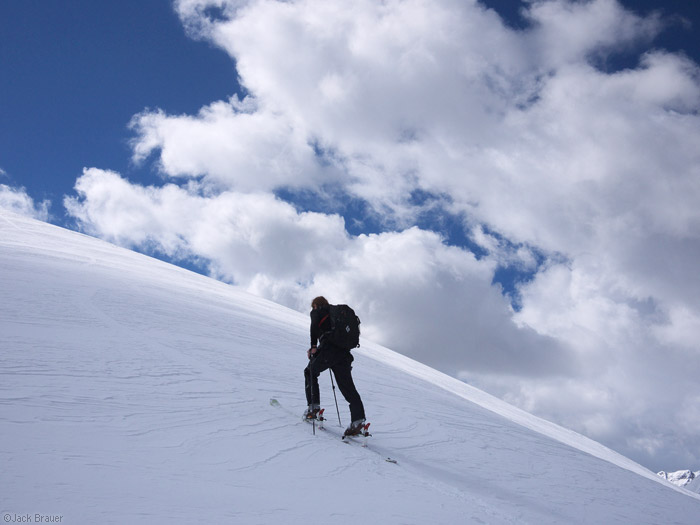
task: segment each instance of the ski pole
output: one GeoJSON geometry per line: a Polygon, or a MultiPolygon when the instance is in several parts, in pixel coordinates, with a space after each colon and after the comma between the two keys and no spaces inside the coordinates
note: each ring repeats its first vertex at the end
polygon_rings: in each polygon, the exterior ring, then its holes
{"type": "MultiPolygon", "coordinates": [[[[309,383],[311,390],[311,405],[310,409],[313,411],[315,406],[314,401],[314,383],[313,385],[314,380],[313,373],[311,367],[311,362],[308,368],[309,379],[309,383]]],[[[315,418],[312,418],[312,432],[315,437],[315,418]]]]}
{"type": "Polygon", "coordinates": [[[335,386],[333,378],[333,376],[330,369],[329,368],[329,373],[331,380],[333,393],[335,401],[336,408],[338,414],[339,426],[342,427],[341,419],[340,418],[338,404],[335,390],[335,386]]]}

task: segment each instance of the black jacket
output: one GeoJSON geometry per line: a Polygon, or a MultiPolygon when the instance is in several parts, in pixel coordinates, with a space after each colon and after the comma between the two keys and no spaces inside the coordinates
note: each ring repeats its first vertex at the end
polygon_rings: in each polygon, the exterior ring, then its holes
{"type": "Polygon", "coordinates": [[[331,330],[330,310],[329,306],[324,306],[314,309],[310,313],[311,322],[310,331],[310,335],[311,347],[317,347],[322,335],[331,330]]]}

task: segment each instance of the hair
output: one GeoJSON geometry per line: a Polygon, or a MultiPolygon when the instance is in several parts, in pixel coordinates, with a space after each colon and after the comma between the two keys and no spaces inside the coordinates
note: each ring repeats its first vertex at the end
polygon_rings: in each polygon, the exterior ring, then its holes
{"type": "Polygon", "coordinates": [[[327,306],[329,305],[329,302],[322,296],[318,296],[312,300],[311,307],[314,308],[314,306],[318,307],[327,306]]]}

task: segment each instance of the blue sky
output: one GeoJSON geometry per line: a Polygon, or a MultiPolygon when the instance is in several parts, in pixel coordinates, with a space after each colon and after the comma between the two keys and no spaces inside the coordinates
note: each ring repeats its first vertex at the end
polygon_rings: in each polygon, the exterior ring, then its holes
{"type": "Polygon", "coordinates": [[[159,107],[171,113],[193,112],[206,103],[229,96],[238,90],[233,61],[228,55],[208,44],[187,37],[169,0],[99,2],[80,0],[61,2],[42,0],[9,0],[0,7],[1,68],[3,72],[0,82],[2,126],[0,130],[0,157],[10,183],[22,185],[37,199],[52,199],[51,213],[59,223],[63,222],[62,195],[69,193],[84,166],[107,166],[137,180],[150,180],[155,174],[147,167],[136,168],[131,162],[128,124],[133,115],[148,107],[159,107]]]}
{"type": "Polygon", "coordinates": [[[700,388],[697,384],[700,280],[695,268],[700,252],[700,123],[700,38],[700,6],[686,1],[570,1],[402,2],[344,1],[122,0],[118,2],[11,0],[0,3],[0,203],[44,219],[54,222],[192,268],[301,311],[318,292],[363,311],[363,334],[660,469],[699,468],[700,388]]]}

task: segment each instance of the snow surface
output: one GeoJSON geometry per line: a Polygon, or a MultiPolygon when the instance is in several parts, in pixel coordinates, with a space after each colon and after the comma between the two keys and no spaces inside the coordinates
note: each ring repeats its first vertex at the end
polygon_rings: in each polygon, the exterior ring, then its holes
{"type": "Polygon", "coordinates": [[[696,477],[689,484],[685,485],[685,488],[690,491],[695,493],[699,493],[700,495],[700,475],[696,475],[696,477]]]}
{"type": "MultiPolygon", "coordinates": [[[[668,483],[650,471],[591,440],[530,415],[461,382],[366,340],[355,353],[355,381],[364,400],[373,435],[367,448],[341,442],[328,374],[322,376],[321,386],[331,428],[313,435],[311,426],[299,420],[304,407],[302,372],[308,343],[308,316],[249,295],[223,283],[92,238],[0,209],[0,480],[0,512],[9,517],[61,516],[61,523],[324,523],[443,523],[698,523],[700,496],[668,483]]],[[[341,397],[341,416],[347,425],[348,409],[341,397]]]]}

